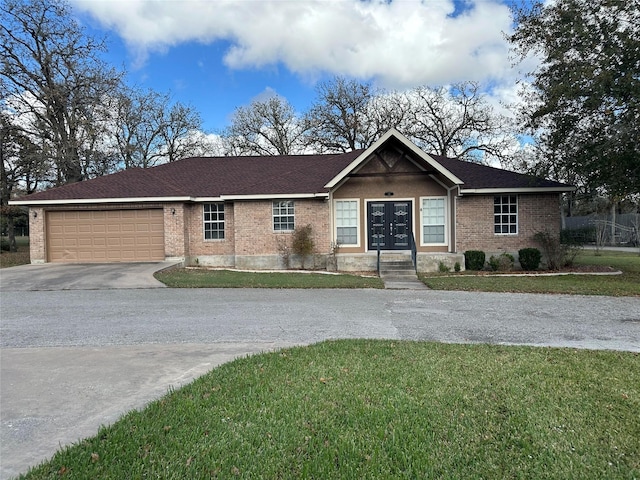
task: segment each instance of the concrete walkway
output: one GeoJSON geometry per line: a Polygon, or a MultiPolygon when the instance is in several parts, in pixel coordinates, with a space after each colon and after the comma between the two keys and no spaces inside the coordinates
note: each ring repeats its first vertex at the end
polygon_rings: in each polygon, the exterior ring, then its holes
{"type": "Polygon", "coordinates": [[[427,286],[415,276],[416,277],[411,277],[405,276],[401,277],[385,276],[380,276],[384,283],[385,289],[400,290],[429,290],[427,286]]]}

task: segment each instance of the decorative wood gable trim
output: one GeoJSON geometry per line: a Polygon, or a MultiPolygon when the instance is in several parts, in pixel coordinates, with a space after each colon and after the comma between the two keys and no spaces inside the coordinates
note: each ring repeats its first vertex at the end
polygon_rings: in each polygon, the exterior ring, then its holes
{"type": "MultiPolygon", "coordinates": [[[[370,162],[372,157],[379,159],[381,150],[384,145],[393,140],[398,142],[410,152],[414,154],[416,158],[421,160],[431,168],[420,166],[421,172],[419,173],[414,172],[410,174],[430,175],[439,174],[455,185],[464,185],[462,181],[441,165],[434,159],[419,148],[395,129],[391,129],[370,147],[363,152],[349,165],[328,183],[324,187],[330,189],[334,188],[343,182],[347,177],[357,175],[363,175],[359,171],[366,163],[370,162]]],[[[389,162],[385,160],[380,162],[384,170],[382,175],[399,174],[394,169],[395,165],[400,165],[404,162],[389,162]]],[[[406,155],[410,162],[416,164],[404,151],[401,155],[406,155]]],[[[409,174],[409,172],[398,172],[403,175],[409,174]]]]}

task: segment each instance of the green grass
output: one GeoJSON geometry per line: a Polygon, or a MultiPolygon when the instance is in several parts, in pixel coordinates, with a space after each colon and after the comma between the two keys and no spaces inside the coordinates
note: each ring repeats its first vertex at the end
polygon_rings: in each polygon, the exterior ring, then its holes
{"type": "Polygon", "coordinates": [[[29,237],[16,237],[17,252],[12,252],[4,251],[0,252],[0,268],[6,268],[30,263],[29,237]]]}
{"type": "Polygon", "coordinates": [[[576,265],[601,265],[610,266],[623,272],[621,275],[608,276],[588,275],[544,276],[539,277],[488,275],[477,276],[466,274],[449,276],[435,275],[423,275],[421,278],[428,287],[438,290],[454,290],[477,291],[570,294],[620,296],[640,296],[640,256],[636,253],[617,252],[605,251],[598,255],[591,251],[584,250],[576,259],[576,265]]]}
{"type": "Polygon", "coordinates": [[[177,288],[233,288],[237,287],[266,288],[384,288],[383,282],[378,277],[363,277],[356,275],[338,275],[285,272],[281,273],[263,272],[244,272],[228,270],[190,269],[171,269],[155,274],[156,278],[170,287],[177,288]]]}
{"type": "Polygon", "coordinates": [[[181,389],[170,393],[141,411],[132,411],[112,426],[101,428],[97,435],[60,451],[49,461],[22,478],[37,479],[80,478],[103,479],[182,478],[414,478],[631,479],[640,477],[640,357],[633,353],[544,348],[438,344],[419,342],[340,340],[249,357],[223,365],[181,389]]]}

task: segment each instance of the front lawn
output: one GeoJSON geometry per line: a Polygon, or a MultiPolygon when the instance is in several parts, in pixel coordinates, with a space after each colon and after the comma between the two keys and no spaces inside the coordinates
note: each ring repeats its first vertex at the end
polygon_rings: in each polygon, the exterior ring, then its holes
{"type": "Polygon", "coordinates": [[[628,479],[640,477],[640,357],[633,353],[564,349],[390,341],[340,340],[259,355],[224,364],[184,388],[172,392],[141,411],[132,411],[111,427],[102,428],[97,435],[58,452],[52,459],[21,478],[32,479],[84,478],[99,479],[158,478],[453,478],[587,478],[628,479]]]}
{"type": "Polygon", "coordinates": [[[16,237],[17,251],[18,252],[0,251],[0,268],[6,268],[30,263],[29,237],[16,237]]]}
{"type": "Polygon", "coordinates": [[[316,273],[276,272],[245,272],[229,270],[181,268],[182,269],[170,269],[155,274],[156,278],[170,287],[177,288],[240,288],[244,287],[257,288],[384,288],[381,278],[342,274],[338,275],[316,273]]]}
{"type": "Polygon", "coordinates": [[[592,250],[584,250],[576,259],[576,265],[600,265],[612,267],[623,272],[621,275],[606,276],[598,275],[577,275],[532,277],[528,276],[505,276],[500,274],[482,275],[473,275],[474,271],[458,275],[422,275],[421,280],[430,288],[438,290],[454,290],[477,291],[534,293],[548,293],[594,295],[623,296],[640,296],[640,256],[636,253],[604,251],[597,255],[592,250]]]}

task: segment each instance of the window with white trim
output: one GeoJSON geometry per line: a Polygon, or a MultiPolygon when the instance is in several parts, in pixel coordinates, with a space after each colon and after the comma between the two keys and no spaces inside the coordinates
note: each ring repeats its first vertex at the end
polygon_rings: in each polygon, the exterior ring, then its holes
{"type": "Polygon", "coordinates": [[[225,238],[225,233],[224,203],[212,203],[203,205],[203,214],[204,236],[204,240],[220,240],[225,238]]]}
{"type": "Polygon", "coordinates": [[[295,210],[294,201],[289,200],[287,201],[273,201],[273,227],[274,231],[293,231],[295,228],[295,210]]]}
{"type": "Polygon", "coordinates": [[[518,232],[518,216],[517,195],[502,195],[494,197],[494,234],[499,235],[516,235],[518,232]]]}
{"type": "Polygon", "coordinates": [[[335,203],[336,239],[338,245],[358,245],[358,200],[337,200],[335,203]]]}
{"type": "Polygon", "coordinates": [[[446,197],[430,197],[422,199],[422,244],[446,244],[446,197]]]}

